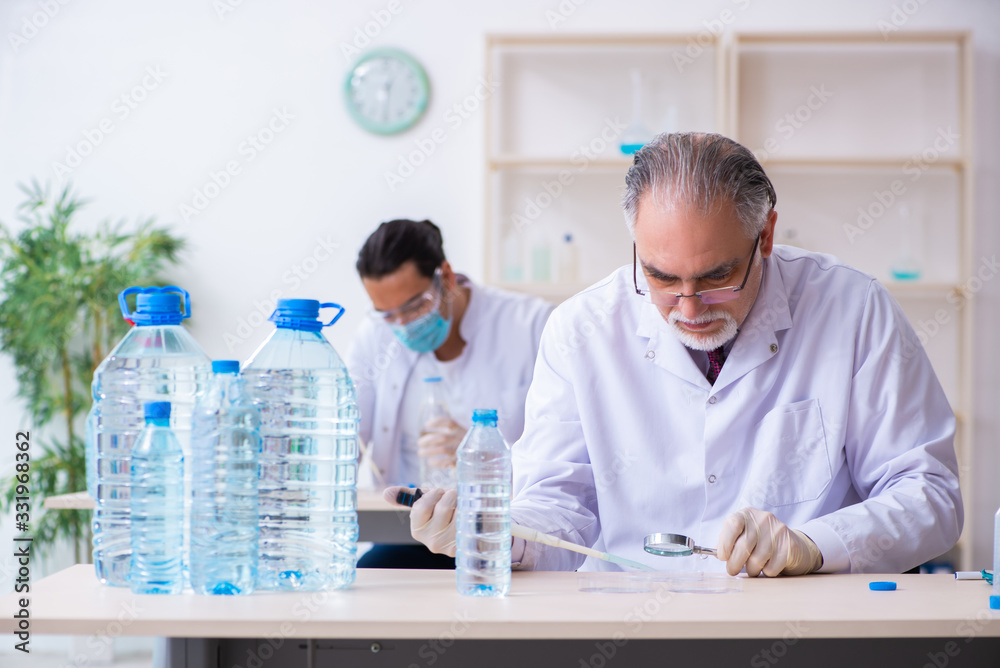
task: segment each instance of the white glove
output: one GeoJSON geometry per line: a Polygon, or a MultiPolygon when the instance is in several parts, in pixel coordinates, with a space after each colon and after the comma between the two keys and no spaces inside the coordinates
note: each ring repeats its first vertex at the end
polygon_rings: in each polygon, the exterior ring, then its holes
{"type": "Polygon", "coordinates": [[[418,439],[417,444],[418,455],[427,460],[429,466],[436,468],[452,468],[456,466],[456,451],[466,433],[466,429],[448,417],[441,417],[430,421],[423,427],[422,434],[418,439]]]}
{"type": "MultiPolygon", "coordinates": [[[[432,489],[424,493],[413,505],[410,512],[410,527],[413,538],[424,544],[433,552],[455,557],[456,547],[456,526],[455,511],[457,503],[457,490],[432,489]]],[[[384,499],[395,505],[398,491],[413,492],[412,488],[395,486],[386,488],[383,493],[384,499]]]]}
{"type": "Polygon", "coordinates": [[[818,570],[823,565],[823,558],[819,549],[811,539],[800,531],[789,528],[771,513],[753,508],[745,508],[732,514],[726,520],[718,540],[717,557],[727,563],[727,572],[734,576],[745,567],[748,576],[755,577],[761,573],[769,577],[780,575],[804,575],[818,570]]]}

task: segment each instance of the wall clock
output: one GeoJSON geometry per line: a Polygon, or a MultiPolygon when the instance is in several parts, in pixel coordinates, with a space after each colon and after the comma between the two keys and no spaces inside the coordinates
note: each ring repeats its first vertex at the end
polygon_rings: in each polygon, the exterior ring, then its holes
{"type": "Polygon", "coordinates": [[[346,77],[344,91],[346,104],[352,118],[365,129],[376,134],[387,135],[401,132],[411,127],[421,118],[428,104],[430,88],[426,73],[421,65],[406,53],[396,49],[377,49],[366,53],[355,63],[346,77]]]}

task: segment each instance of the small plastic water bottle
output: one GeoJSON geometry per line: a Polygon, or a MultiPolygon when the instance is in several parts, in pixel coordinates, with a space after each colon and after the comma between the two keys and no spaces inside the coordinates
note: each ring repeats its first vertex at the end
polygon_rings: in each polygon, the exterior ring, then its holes
{"type": "Polygon", "coordinates": [[[989,602],[991,609],[1000,610],[1000,508],[995,515],[994,536],[993,567],[993,573],[992,590],[989,602]]]}
{"type": "MultiPolygon", "coordinates": [[[[430,422],[440,419],[452,419],[443,397],[442,379],[438,377],[423,378],[424,386],[424,397],[419,413],[420,435],[438,432],[438,428],[427,428],[430,422]]],[[[435,488],[455,488],[455,469],[450,462],[444,462],[440,456],[434,457],[419,456],[419,473],[420,485],[426,489],[435,488]]]]}
{"type": "MultiPolygon", "coordinates": [[[[190,316],[190,299],[187,292],[175,286],[145,288],[131,287],[118,294],[123,317],[135,325],[95,370],[92,388],[95,403],[86,434],[93,440],[92,454],[95,484],[93,526],[93,557],[97,577],[104,584],[128,587],[131,560],[130,523],[130,459],[132,448],[144,424],[143,406],[148,401],[168,401],[171,405],[170,425],[185,455],[185,489],[190,491],[190,437],[191,415],[196,395],[210,376],[210,360],[181,322],[190,316]],[[130,312],[126,298],[136,294],[135,312],[130,312]]],[[[185,500],[185,516],[191,510],[188,496],[185,500]]],[[[185,530],[184,563],[186,569],[187,535],[185,530]]]]}
{"type": "Polygon", "coordinates": [[[354,385],[340,356],[321,333],[322,328],[334,324],[345,310],[338,305],[303,299],[281,299],[271,319],[277,328],[244,365],[242,374],[255,404],[260,410],[259,506],[260,528],[257,590],[318,590],[347,587],[355,580],[357,555],[357,475],[359,415],[354,385]],[[319,319],[320,308],[337,308],[338,314],[326,324],[319,319]]]}
{"type": "Polygon", "coordinates": [[[229,595],[250,594],[255,589],[258,555],[258,458],[260,443],[258,411],[251,400],[239,375],[238,361],[212,361],[213,377],[206,391],[196,399],[192,425],[192,477],[193,481],[191,523],[190,578],[192,589],[199,594],[229,595]]]}
{"type": "Polygon", "coordinates": [[[184,526],[184,466],[181,446],[170,427],[171,406],[169,402],[147,402],[145,406],[145,426],[134,446],[131,455],[131,541],[132,547],[130,577],[131,590],[137,594],[180,594],[184,587],[182,554],[184,526]]]}
{"type": "Polygon", "coordinates": [[[472,596],[505,596],[509,590],[511,578],[511,534],[510,501],[512,489],[512,470],[510,450],[497,427],[497,410],[475,409],[472,417],[473,425],[458,448],[456,530],[456,571],[457,587],[460,594],[472,596]]]}

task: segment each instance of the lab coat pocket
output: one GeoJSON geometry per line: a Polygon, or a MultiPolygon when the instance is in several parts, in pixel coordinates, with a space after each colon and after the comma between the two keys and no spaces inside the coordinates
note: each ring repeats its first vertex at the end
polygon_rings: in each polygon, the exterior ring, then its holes
{"type": "Polygon", "coordinates": [[[744,505],[760,508],[766,506],[775,507],[817,500],[833,479],[819,401],[812,399],[777,407],[768,413],[755,426],[753,453],[749,476],[746,481],[743,497],[744,505]]]}

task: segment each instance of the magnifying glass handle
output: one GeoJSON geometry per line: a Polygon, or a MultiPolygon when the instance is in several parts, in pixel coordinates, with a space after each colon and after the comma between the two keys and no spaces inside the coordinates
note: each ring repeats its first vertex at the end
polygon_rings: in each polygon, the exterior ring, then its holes
{"type": "Polygon", "coordinates": [[[717,552],[716,548],[707,548],[696,546],[693,548],[693,552],[697,554],[709,554],[717,557],[717,552]]]}

